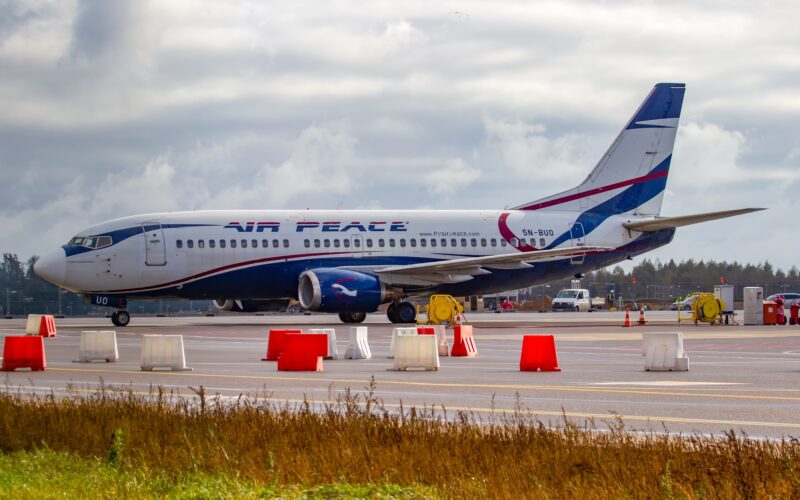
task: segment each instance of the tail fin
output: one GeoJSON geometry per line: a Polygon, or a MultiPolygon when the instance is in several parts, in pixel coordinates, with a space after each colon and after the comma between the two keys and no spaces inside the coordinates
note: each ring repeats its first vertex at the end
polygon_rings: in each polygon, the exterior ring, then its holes
{"type": "Polygon", "coordinates": [[[548,210],[586,212],[601,215],[632,213],[644,215],[659,215],[661,208],[675,138],[685,90],[685,83],[660,83],[655,86],[634,115],[586,179],[578,187],[514,208],[518,210],[548,210]]]}

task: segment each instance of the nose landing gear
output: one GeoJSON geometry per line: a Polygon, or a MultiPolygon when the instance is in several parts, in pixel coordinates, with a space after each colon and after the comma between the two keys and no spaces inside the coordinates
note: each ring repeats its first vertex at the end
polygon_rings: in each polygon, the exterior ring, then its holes
{"type": "Polygon", "coordinates": [[[112,322],[115,326],[122,327],[127,326],[130,321],[130,314],[125,310],[119,310],[112,313],[111,318],[112,322]]]}

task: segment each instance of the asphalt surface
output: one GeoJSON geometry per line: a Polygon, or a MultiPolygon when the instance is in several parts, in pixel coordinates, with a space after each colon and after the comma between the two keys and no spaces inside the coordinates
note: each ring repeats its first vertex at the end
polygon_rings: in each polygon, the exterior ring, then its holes
{"type": "MultiPolygon", "coordinates": [[[[117,363],[76,364],[81,330],[114,330],[106,318],[57,319],[58,337],[45,339],[47,368],[44,372],[4,372],[1,390],[57,394],[93,392],[101,384],[147,394],[155,385],[191,397],[193,388],[204,387],[207,393],[224,397],[259,396],[278,402],[325,404],[348,390],[363,394],[374,376],[375,394],[389,410],[409,406],[445,408],[449,417],[465,410],[484,420],[512,414],[520,407],[546,424],[557,425],[564,418],[601,429],[621,422],[629,430],[715,435],[731,429],[755,437],[800,436],[800,326],[710,326],[676,322],[677,312],[648,312],[648,326],[621,328],[624,313],[486,313],[469,315],[479,354],[477,358],[442,358],[440,371],[388,371],[394,362],[387,358],[392,327],[382,314],[367,317],[371,360],[325,360],[323,372],[278,372],[276,363],[260,361],[266,352],[268,329],[286,327],[335,327],[340,353],[344,352],[350,329],[329,315],[234,315],[211,317],[134,317],[129,327],[116,328],[120,357],[117,363]],[[645,372],[641,346],[641,332],[683,332],[691,369],[687,372],[645,372]],[[189,372],[140,371],[141,336],[145,334],[183,334],[189,372]],[[561,372],[519,372],[521,341],[524,334],[555,334],[561,372]]],[[[0,336],[24,334],[24,319],[0,320],[0,336]]]]}

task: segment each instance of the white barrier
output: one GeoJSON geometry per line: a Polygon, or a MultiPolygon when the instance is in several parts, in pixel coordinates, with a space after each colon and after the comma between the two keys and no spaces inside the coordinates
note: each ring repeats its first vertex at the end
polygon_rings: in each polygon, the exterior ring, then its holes
{"type": "Polygon", "coordinates": [[[393,329],[392,334],[390,345],[390,349],[388,357],[390,359],[394,358],[395,354],[395,350],[396,338],[399,336],[414,336],[418,335],[416,327],[397,327],[393,329]]]}
{"type": "Polygon", "coordinates": [[[645,371],[689,371],[689,359],[684,351],[682,333],[678,332],[670,333],[642,333],[642,354],[645,358],[645,371]]]}
{"type": "Polygon", "coordinates": [[[36,314],[29,314],[27,318],[25,333],[27,335],[39,335],[42,315],[36,314]]]}
{"type": "Polygon", "coordinates": [[[119,359],[118,349],[115,331],[81,331],[79,354],[77,362],[87,363],[92,361],[99,360],[109,362],[113,362],[119,359]]]}
{"type": "Polygon", "coordinates": [[[143,335],[142,340],[141,363],[141,369],[144,371],[151,371],[155,368],[168,368],[178,371],[189,371],[192,369],[186,367],[184,347],[182,335],[143,335]]]}
{"type": "Polygon", "coordinates": [[[395,342],[395,353],[393,370],[407,370],[410,368],[419,368],[432,371],[438,371],[440,365],[436,337],[429,335],[398,335],[395,342]]]}
{"type": "Polygon", "coordinates": [[[434,325],[433,327],[435,330],[435,335],[437,339],[438,348],[438,352],[439,356],[449,356],[450,348],[447,337],[446,332],[446,325],[434,325]]]}
{"type": "Polygon", "coordinates": [[[345,351],[344,358],[347,359],[371,359],[371,352],[368,343],[368,327],[350,327],[350,334],[349,343],[345,351]]]}
{"type": "Polygon", "coordinates": [[[335,360],[338,359],[338,355],[336,337],[335,329],[324,328],[322,329],[309,329],[308,333],[319,334],[327,334],[328,338],[328,356],[323,359],[331,359],[335,360]]]}

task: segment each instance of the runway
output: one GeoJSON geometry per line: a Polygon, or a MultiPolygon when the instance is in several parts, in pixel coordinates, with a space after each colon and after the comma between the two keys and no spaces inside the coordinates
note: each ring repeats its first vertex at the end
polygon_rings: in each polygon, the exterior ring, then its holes
{"type": "MultiPolygon", "coordinates": [[[[392,326],[381,314],[367,317],[372,360],[325,360],[323,372],[278,372],[274,362],[263,362],[269,329],[288,326],[336,328],[340,353],[345,349],[349,329],[333,316],[288,315],[148,318],[135,316],[129,327],[116,329],[121,360],[115,363],[75,364],[81,330],[113,329],[106,318],[57,319],[58,337],[46,339],[47,370],[43,372],[4,372],[4,390],[61,394],[92,392],[101,384],[147,393],[154,385],[192,396],[192,388],[203,386],[207,393],[229,397],[267,395],[274,401],[328,403],[346,390],[363,393],[374,376],[375,395],[390,409],[409,406],[444,408],[449,415],[467,411],[482,419],[511,414],[519,408],[533,413],[542,422],[556,424],[565,417],[581,425],[592,421],[599,430],[621,421],[628,430],[717,435],[732,429],[756,437],[800,436],[800,326],[714,326],[676,323],[677,312],[648,312],[649,326],[621,328],[622,313],[548,313],[470,314],[479,355],[476,359],[442,357],[440,372],[388,372],[393,360],[387,359],[392,326]],[[644,372],[640,338],[642,332],[681,331],[691,365],[689,372],[644,372]],[[139,362],[142,334],[183,334],[189,372],[141,372],[139,362]],[[555,334],[561,372],[537,373],[519,372],[521,337],[526,334],[555,334]]],[[[24,333],[24,319],[0,320],[0,336],[24,333]]]]}

